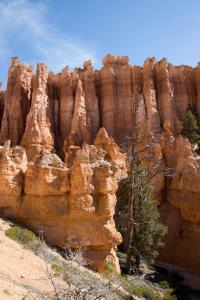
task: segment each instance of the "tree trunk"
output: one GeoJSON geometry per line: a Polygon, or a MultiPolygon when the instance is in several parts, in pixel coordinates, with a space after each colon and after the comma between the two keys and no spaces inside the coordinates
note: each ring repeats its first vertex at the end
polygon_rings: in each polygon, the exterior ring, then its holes
{"type": "MultiPolygon", "coordinates": [[[[128,244],[127,257],[127,261],[126,266],[127,272],[130,276],[131,273],[132,259],[134,255],[133,251],[134,235],[135,231],[134,224],[134,195],[132,189],[133,191],[133,184],[131,179],[130,178],[129,196],[129,214],[128,221],[129,219],[128,226],[128,244]]],[[[130,177],[132,177],[132,174],[130,174],[130,177]]]]}
{"type": "Polygon", "coordinates": [[[141,269],[140,268],[140,255],[136,254],[135,257],[135,265],[137,270],[141,269]]]}

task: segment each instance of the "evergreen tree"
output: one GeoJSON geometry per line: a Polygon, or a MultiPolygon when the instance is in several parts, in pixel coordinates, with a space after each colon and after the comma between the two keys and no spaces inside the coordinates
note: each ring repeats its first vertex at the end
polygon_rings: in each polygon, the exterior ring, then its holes
{"type": "Polygon", "coordinates": [[[182,124],[182,129],[181,133],[184,137],[188,138],[191,144],[197,144],[199,147],[200,145],[200,129],[198,125],[197,117],[193,114],[191,110],[188,110],[182,124]]]}
{"type": "Polygon", "coordinates": [[[133,166],[130,170],[128,178],[123,182],[125,194],[122,196],[126,198],[129,197],[128,214],[129,221],[128,224],[128,235],[127,266],[127,270],[129,274],[131,272],[132,266],[136,269],[140,268],[141,258],[147,262],[152,263],[155,258],[158,254],[158,250],[162,245],[162,237],[166,234],[167,228],[159,222],[160,217],[156,201],[152,198],[150,188],[150,184],[148,180],[148,175],[145,166],[139,159],[133,166]]]}
{"type": "Polygon", "coordinates": [[[141,137],[138,131],[136,121],[136,115],[139,103],[133,108],[133,115],[132,132],[129,150],[128,152],[129,166],[129,172],[128,176],[121,184],[122,187],[119,201],[128,202],[128,205],[124,209],[123,214],[127,208],[128,219],[126,239],[127,249],[127,260],[126,265],[127,273],[131,274],[132,266],[139,270],[141,259],[151,262],[158,255],[158,249],[162,244],[162,237],[167,233],[167,227],[160,223],[159,219],[160,217],[156,201],[152,199],[150,188],[150,184],[145,166],[145,162],[142,161],[138,152],[137,147],[138,142],[141,137]]]}

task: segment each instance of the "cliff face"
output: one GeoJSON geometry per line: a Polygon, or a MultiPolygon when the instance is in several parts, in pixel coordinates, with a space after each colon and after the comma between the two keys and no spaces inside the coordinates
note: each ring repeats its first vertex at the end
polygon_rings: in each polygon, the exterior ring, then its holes
{"type": "MultiPolygon", "coordinates": [[[[0,140],[2,144],[0,156],[0,213],[19,220],[35,230],[42,230],[46,238],[53,244],[71,244],[75,247],[75,241],[82,245],[91,261],[97,269],[101,270],[106,259],[111,258],[118,266],[114,250],[121,240],[120,234],[116,231],[113,216],[115,210],[117,183],[125,174],[125,158],[114,141],[122,148],[126,146],[131,133],[133,104],[140,101],[136,117],[136,123],[141,134],[146,133],[142,147],[155,140],[150,150],[153,159],[174,172],[172,177],[167,177],[160,171],[152,177],[152,190],[159,203],[162,219],[169,227],[166,244],[161,252],[159,260],[176,265],[186,270],[200,275],[200,258],[198,254],[200,249],[200,191],[199,184],[200,174],[199,159],[193,151],[189,141],[181,136],[181,123],[189,107],[194,108],[200,120],[200,66],[193,68],[186,66],[173,66],[164,59],[157,63],[153,57],[146,60],[143,67],[128,65],[128,57],[124,57],[108,55],[104,58],[102,70],[94,70],[90,61],[86,61],[82,69],[76,69],[71,73],[66,66],[59,75],[49,72],[44,64],[38,64],[35,75],[30,66],[21,64],[17,58],[13,58],[8,74],[7,92],[0,91],[0,115],[1,121],[0,140]],[[177,254],[176,247],[180,248],[177,254]]],[[[150,160],[147,164],[150,173],[154,168],[155,163],[150,160]]]]}
{"type": "Polygon", "coordinates": [[[95,145],[89,145],[85,144],[81,147],[70,145],[66,151],[65,159],[66,157],[66,164],[56,155],[45,149],[41,154],[35,154],[32,160],[28,161],[25,149],[20,146],[10,147],[10,141],[7,141],[0,149],[0,213],[6,216],[19,221],[37,232],[42,233],[47,241],[54,245],[61,246],[70,246],[73,248],[82,247],[87,258],[93,267],[99,271],[103,271],[105,262],[109,260],[113,261],[117,271],[120,271],[119,266],[115,251],[116,246],[121,243],[121,234],[116,230],[113,216],[115,211],[116,199],[115,195],[118,185],[118,181],[125,176],[126,170],[125,157],[119,150],[117,146],[108,136],[106,130],[101,128],[95,140],[95,145]],[[98,139],[105,142],[101,144],[98,139]]]}

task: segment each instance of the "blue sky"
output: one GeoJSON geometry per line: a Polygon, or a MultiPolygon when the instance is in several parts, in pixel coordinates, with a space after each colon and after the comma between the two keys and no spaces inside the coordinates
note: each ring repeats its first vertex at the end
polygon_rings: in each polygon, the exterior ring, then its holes
{"type": "Polygon", "coordinates": [[[100,68],[103,57],[108,53],[129,56],[131,64],[142,65],[144,60],[150,56],[155,56],[157,60],[166,57],[172,64],[187,64],[195,66],[200,59],[200,0],[0,0],[0,79],[5,84],[7,76],[7,70],[11,56],[19,56],[21,61],[35,65],[37,61],[45,62],[52,71],[60,71],[65,65],[69,65],[72,69],[76,66],[81,66],[84,60],[91,58],[96,68],[100,68]]]}

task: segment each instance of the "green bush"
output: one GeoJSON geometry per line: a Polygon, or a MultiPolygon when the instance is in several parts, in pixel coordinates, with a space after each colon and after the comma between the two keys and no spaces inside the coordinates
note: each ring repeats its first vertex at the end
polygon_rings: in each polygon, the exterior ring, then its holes
{"type": "Polygon", "coordinates": [[[195,144],[200,145],[200,129],[198,125],[198,122],[196,117],[192,112],[191,110],[188,110],[182,124],[182,129],[181,133],[184,137],[188,138],[191,144],[195,144]]]}
{"type": "Polygon", "coordinates": [[[136,296],[141,298],[143,295],[143,290],[141,286],[131,285],[128,287],[126,287],[127,292],[129,292],[131,294],[137,295],[136,296]]]}
{"type": "Polygon", "coordinates": [[[66,271],[66,266],[62,265],[64,264],[60,265],[62,264],[53,263],[51,266],[52,269],[56,275],[61,275],[65,273],[66,271]]]}
{"type": "Polygon", "coordinates": [[[164,289],[169,289],[170,287],[170,285],[168,281],[164,280],[159,282],[159,287],[163,288],[164,289]]]}
{"type": "Polygon", "coordinates": [[[143,287],[143,297],[148,300],[156,300],[161,299],[158,293],[157,293],[152,289],[147,287],[143,287]]]}
{"type": "Polygon", "coordinates": [[[123,286],[123,287],[126,291],[132,295],[134,295],[140,298],[143,297],[148,300],[160,300],[161,298],[159,294],[152,289],[147,286],[141,286],[133,284],[128,284],[127,286],[123,286]]]}
{"type": "Polygon", "coordinates": [[[159,282],[159,287],[163,289],[166,289],[167,290],[164,296],[163,300],[177,300],[177,299],[176,295],[173,295],[174,291],[174,289],[170,287],[170,283],[168,281],[164,280],[159,282]]]}
{"type": "Polygon", "coordinates": [[[111,261],[107,261],[104,268],[104,274],[105,276],[113,273],[116,273],[116,271],[114,263],[111,261]]]}
{"type": "Polygon", "coordinates": [[[12,227],[11,227],[5,231],[5,235],[8,237],[24,246],[24,247],[33,251],[36,252],[41,248],[42,244],[42,243],[38,237],[31,231],[25,228],[22,228],[18,226],[14,226],[12,227]]]}
{"type": "Polygon", "coordinates": [[[169,291],[164,295],[163,300],[177,300],[177,299],[176,295],[173,295],[171,291],[169,291]]]}

